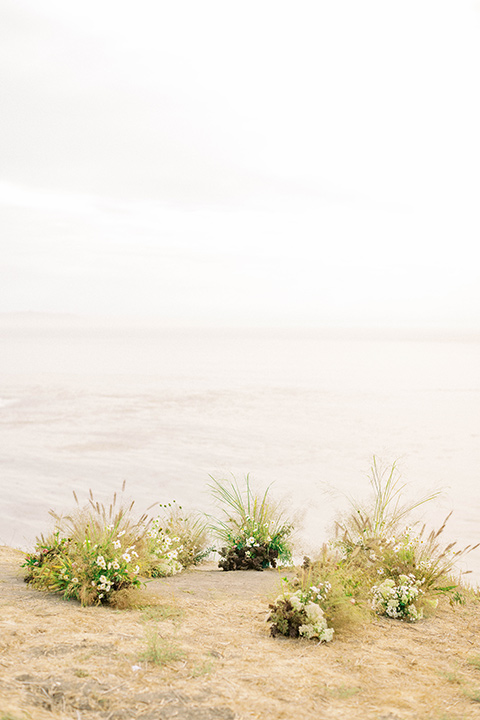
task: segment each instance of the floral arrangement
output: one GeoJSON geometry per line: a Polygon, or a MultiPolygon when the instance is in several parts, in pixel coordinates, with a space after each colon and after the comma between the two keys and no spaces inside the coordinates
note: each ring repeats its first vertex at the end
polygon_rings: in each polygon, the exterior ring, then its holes
{"type": "Polygon", "coordinates": [[[400,575],[397,582],[391,578],[388,578],[379,585],[372,586],[372,608],[377,615],[385,615],[392,618],[413,622],[423,617],[423,610],[417,608],[416,604],[423,591],[421,587],[422,581],[417,580],[413,574],[408,575],[400,575]]]}
{"type": "Polygon", "coordinates": [[[277,562],[286,563],[291,561],[292,553],[291,536],[293,529],[292,523],[286,520],[279,506],[269,501],[267,489],[261,498],[252,491],[248,474],[242,489],[236,481],[218,481],[212,478],[213,482],[210,488],[215,499],[221,507],[224,517],[213,521],[210,528],[222,544],[219,553],[221,557],[218,565],[224,570],[262,570],[269,567],[276,567],[277,562]]]}
{"type": "Polygon", "coordinates": [[[320,642],[329,642],[333,639],[334,629],[328,627],[324,612],[320,605],[330,590],[329,584],[325,583],[322,587],[310,586],[305,592],[300,589],[294,592],[285,592],[276,599],[274,603],[269,606],[271,610],[268,621],[272,623],[270,630],[273,637],[279,634],[292,638],[303,637],[307,639],[316,639],[320,642]]]}
{"type": "Polygon", "coordinates": [[[162,505],[163,515],[153,520],[145,514],[136,521],[132,516],[133,502],[128,506],[117,508],[117,493],[108,507],[95,501],[90,490],[88,506],[81,508],[74,493],[78,508],[70,514],[62,517],[51,511],[56,522],[54,530],[50,535],[37,540],[34,552],[27,554],[23,565],[26,569],[25,581],[40,589],[61,594],[67,599],[76,599],[84,605],[105,604],[127,607],[135,602],[133,592],[143,586],[139,576],[161,577],[178,573],[185,567],[200,561],[211,549],[206,547],[206,523],[197,516],[183,513],[175,504],[162,505]]]}
{"type": "Polygon", "coordinates": [[[120,530],[118,525],[110,524],[104,527],[101,532],[92,528],[92,523],[86,523],[84,540],[74,537],[61,537],[60,530],[55,531],[49,538],[38,541],[34,553],[27,555],[24,565],[27,569],[25,580],[37,588],[60,593],[67,599],[74,598],[84,605],[109,604],[119,591],[140,586],[139,575],[140,571],[139,558],[135,543],[130,544],[131,538],[126,539],[126,530],[120,530]]]}
{"type": "Polygon", "coordinates": [[[456,551],[454,542],[443,547],[440,536],[445,527],[446,520],[439,530],[426,533],[424,525],[418,533],[404,523],[410,510],[432,499],[434,495],[410,504],[401,501],[404,485],[400,485],[394,464],[389,471],[380,472],[375,460],[372,471],[373,500],[363,507],[352,502],[353,509],[347,517],[337,523],[337,535],[328,542],[313,561],[305,557],[303,567],[296,569],[296,576],[288,582],[288,591],[271,606],[269,620],[272,624],[272,635],[280,634],[292,637],[309,636],[315,623],[308,621],[306,608],[310,602],[319,602],[328,628],[341,632],[344,627],[367,620],[372,611],[377,614],[407,622],[418,621],[437,607],[439,597],[446,597],[451,604],[464,602],[464,590],[453,574],[456,561],[464,554],[475,548],[470,546],[456,551]]]}
{"type": "Polygon", "coordinates": [[[422,618],[425,611],[435,609],[439,596],[446,596],[451,604],[463,601],[460,585],[453,575],[455,564],[459,558],[477,547],[468,546],[460,550],[455,550],[455,542],[442,546],[440,537],[445,528],[449,515],[439,530],[426,533],[425,524],[417,534],[410,526],[402,526],[410,511],[437,497],[436,493],[409,504],[401,501],[405,484],[400,484],[395,464],[388,470],[381,471],[374,458],[371,479],[374,499],[365,508],[353,503],[353,510],[349,516],[337,525],[340,535],[333,544],[342,553],[342,566],[356,577],[361,588],[364,601],[373,596],[372,606],[375,612],[411,622],[422,618]]]}

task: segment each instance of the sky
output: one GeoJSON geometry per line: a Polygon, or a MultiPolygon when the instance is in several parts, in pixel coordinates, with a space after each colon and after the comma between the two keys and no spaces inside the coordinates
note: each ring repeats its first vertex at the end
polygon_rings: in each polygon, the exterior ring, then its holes
{"type": "Polygon", "coordinates": [[[480,239],[480,2],[476,0],[299,0],[247,0],[238,4],[221,0],[82,0],[81,4],[55,0],[2,0],[0,7],[0,80],[3,93],[0,120],[0,313],[57,313],[126,318],[150,318],[167,326],[402,328],[480,331],[480,283],[477,247],[480,239]]]}

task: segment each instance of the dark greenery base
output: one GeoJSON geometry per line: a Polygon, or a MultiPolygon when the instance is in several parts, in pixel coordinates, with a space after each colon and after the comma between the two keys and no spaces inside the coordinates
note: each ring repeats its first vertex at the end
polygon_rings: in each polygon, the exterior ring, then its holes
{"type": "Polygon", "coordinates": [[[262,544],[261,546],[254,548],[237,547],[223,548],[219,551],[222,558],[217,565],[225,571],[240,570],[252,570],[261,571],[266,568],[271,567],[275,569],[279,551],[262,544]]]}
{"type": "Polygon", "coordinates": [[[300,636],[299,627],[305,623],[305,619],[299,611],[294,609],[288,600],[278,601],[277,605],[269,604],[272,611],[267,621],[273,623],[269,631],[273,637],[281,635],[293,638],[297,638],[300,636]]]}

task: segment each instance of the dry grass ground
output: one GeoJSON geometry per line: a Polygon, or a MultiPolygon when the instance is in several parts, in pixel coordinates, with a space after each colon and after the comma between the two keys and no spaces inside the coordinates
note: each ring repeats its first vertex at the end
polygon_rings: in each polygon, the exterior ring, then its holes
{"type": "Polygon", "coordinates": [[[277,596],[281,577],[274,571],[224,573],[211,564],[172,578],[155,580],[148,585],[158,604],[140,610],[118,611],[101,607],[88,608],[33,590],[22,581],[22,553],[0,546],[0,720],[168,720],[237,720],[259,718],[266,720],[309,718],[363,720],[456,720],[480,717],[480,605],[475,602],[455,610],[442,605],[434,618],[411,625],[381,618],[323,646],[307,640],[271,639],[266,622],[268,600],[277,596]]]}

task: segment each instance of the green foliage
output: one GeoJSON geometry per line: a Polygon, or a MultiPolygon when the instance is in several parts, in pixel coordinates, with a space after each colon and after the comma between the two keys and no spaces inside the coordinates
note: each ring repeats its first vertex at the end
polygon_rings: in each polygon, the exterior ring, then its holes
{"type": "Polygon", "coordinates": [[[464,691],[464,695],[473,702],[478,703],[480,703],[480,689],[467,689],[465,690],[464,691]]]}
{"type": "Polygon", "coordinates": [[[336,699],[345,700],[350,698],[362,691],[361,687],[352,686],[348,686],[343,684],[339,686],[334,688],[327,688],[327,691],[330,696],[336,699]]]}
{"type": "Polygon", "coordinates": [[[153,620],[155,621],[176,620],[182,617],[183,611],[174,605],[162,604],[156,604],[142,608],[142,619],[146,622],[153,620]]]}
{"type": "Polygon", "coordinates": [[[442,677],[448,682],[452,684],[458,685],[462,685],[464,682],[464,678],[459,675],[457,671],[446,671],[444,672],[442,671],[438,673],[442,677]]]}
{"type": "Polygon", "coordinates": [[[212,478],[213,483],[209,487],[223,514],[221,518],[214,519],[210,528],[223,545],[220,551],[222,558],[218,564],[223,570],[253,569],[260,570],[270,566],[275,567],[277,562],[286,563],[291,562],[292,552],[291,536],[293,529],[292,523],[287,521],[278,503],[271,502],[268,497],[269,487],[261,498],[252,491],[248,474],[245,479],[245,484],[242,489],[234,478],[232,481],[223,480],[219,481],[212,478]]]}
{"type": "Polygon", "coordinates": [[[476,655],[469,658],[467,658],[467,663],[473,667],[478,670],[480,670],[480,655],[476,655]]]}
{"type": "Polygon", "coordinates": [[[162,666],[175,661],[181,660],[185,657],[185,653],[175,641],[169,638],[165,638],[160,634],[156,628],[147,628],[145,635],[146,649],[140,656],[140,661],[146,661],[153,664],[162,666]]]}
{"type": "Polygon", "coordinates": [[[212,674],[215,670],[215,664],[214,660],[211,656],[210,658],[205,659],[200,663],[195,664],[192,669],[191,676],[193,678],[201,677],[203,676],[212,674]]]}

